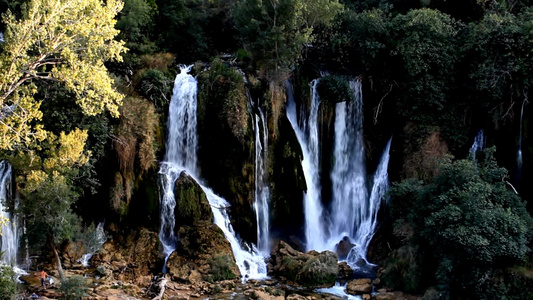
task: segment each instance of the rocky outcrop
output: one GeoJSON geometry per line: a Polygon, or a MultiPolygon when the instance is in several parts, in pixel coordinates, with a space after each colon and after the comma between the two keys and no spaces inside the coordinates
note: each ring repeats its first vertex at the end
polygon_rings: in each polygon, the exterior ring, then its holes
{"type": "Polygon", "coordinates": [[[365,278],[361,279],[356,279],[349,282],[348,283],[345,290],[348,294],[356,295],[367,294],[371,292],[372,288],[371,279],[365,278]]]}
{"type": "Polygon", "coordinates": [[[194,226],[182,226],[179,230],[178,234],[179,238],[176,251],[170,257],[167,264],[168,272],[173,280],[184,281],[192,283],[203,280],[215,281],[235,278],[240,276],[239,270],[235,263],[231,246],[218,226],[205,221],[200,221],[194,226]]]}
{"type": "Polygon", "coordinates": [[[141,286],[145,286],[150,283],[152,274],[160,272],[164,258],[162,255],[160,243],[157,233],[144,229],[133,234],[129,234],[125,237],[118,237],[107,242],[103,246],[92,258],[92,264],[96,266],[98,271],[101,275],[110,279],[114,279],[133,283],[141,286]]]}
{"type": "Polygon", "coordinates": [[[63,265],[63,267],[68,268],[70,268],[77,264],[79,264],[78,261],[85,253],[85,248],[82,242],[69,242],[64,248],[61,252],[61,258],[63,265]]]}
{"type": "Polygon", "coordinates": [[[295,250],[286,243],[281,240],[271,254],[269,269],[269,274],[287,279],[303,286],[310,287],[326,287],[333,286],[338,276],[338,271],[337,258],[336,254],[330,251],[319,252],[311,251],[307,253],[303,253],[295,250]]]}

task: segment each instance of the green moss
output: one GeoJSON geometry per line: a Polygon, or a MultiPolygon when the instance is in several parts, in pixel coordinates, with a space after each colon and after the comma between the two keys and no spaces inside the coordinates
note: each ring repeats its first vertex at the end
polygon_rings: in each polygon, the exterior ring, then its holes
{"type": "Polygon", "coordinates": [[[231,256],[227,255],[216,255],[213,259],[209,261],[210,267],[209,274],[206,279],[211,282],[212,281],[219,281],[235,279],[236,275],[232,271],[231,269],[234,264],[233,260],[232,260],[231,256]]]}

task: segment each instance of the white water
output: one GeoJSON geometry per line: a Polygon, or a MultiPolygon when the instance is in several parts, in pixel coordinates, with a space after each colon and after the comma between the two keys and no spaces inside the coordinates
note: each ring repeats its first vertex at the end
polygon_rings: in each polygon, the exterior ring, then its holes
{"type": "Polygon", "coordinates": [[[346,261],[355,269],[360,269],[365,265],[369,265],[366,259],[366,253],[377,223],[377,214],[384,196],[388,188],[388,178],[387,171],[389,159],[390,140],[385,148],[371,183],[367,182],[363,136],[363,107],[361,85],[359,81],[350,81],[350,88],[354,95],[354,101],[336,103],[335,132],[335,139],[333,153],[334,160],[331,173],[332,191],[332,201],[330,209],[330,222],[326,223],[323,216],[324,212],[320,199],[321,189],[318,166],[319,158],[318,145],[317,114],[319,98],[316,92],[316,81],[312,81],[312,88],[311,111],[308,119],[300,118],[302,126],[297,125],[296,107],[290,84],[287,84],[288,103],[287,108],[287,116],[295,132],[303,153],[302,167],[309,191],[304,196],[306,228],[305,233],[307,241],[306,250],[335,250],[338,243],[346,237],[355,245],[349,252],[346,261]]]}
{"type": "Polygon", "coordinates": [[[20,235],[19,232],[18,219],[16,215],[7,211],[5,206],[7,202],[13,200],[17,201],[17,199],[13,199],[13,195],[11,189],[12,181],[12,167],[5,161],[0,161],[0,215],[3,219],[8,220],[7,224],[2,226],[1,247],[0,249],[3,253],[3,257],[2,262],[10,266],[15,267],[17,264],[17,255],[20,235]]]}
{"type": "Polygon", "coordinates": [[[304,208],[305,226],[306,250],[316,250],[320,251],[325,250],[324,243],[326,236],[324,225],[324,221],[323,210],[321,202],[321,187],[319,171],[319,149],[318,126],[318,111],[320,104],[320,99],[316,90],[319,80],[316,79],[311,82],[311,102],[309,116],[307,119],[303,117],[303,113],[300,114],[301,125],[297,123],[296,105],[294,99],[291,85],[287,81],[287,88],[288,102],[286,110],[288,119],[295,133],[303,153],[302,167],[307,186],[307,190],[304,194],[304,208]]]}
{"type": "Polygon", "coordinates": [[[483,130],[480,130],[476,135],[474,141],[474,142],[469,151],[470,155],[472,158],[473,162],[476,162],[476,153],[483,150],[485,146],[485,138],[483,130]]]}
{"type": "Polygon", "coordinates": [[[105,242],[107,239],[104,229],[104,222],[100,222],[97,226],[90,241],[87,246],[87,250],[88,252],[81,257],[78,261],[85,267],[89,267],[89,261],[92,257],[96,251],[98,251],[105,242]]]}
{"type": "Polygon", "coordinates": [[[257,227],[257,246],[259,250],[265,256],[269,255],[270,250],[269,241],[269,206],[270,192],[267,181],[267,169],[268,147],[268,132],[266,120],[261,109],[259,108],[259,114],[255,114],[255,194],[254,209],[256,213],[257,227]]]}
{"type": "Polygon", "coordinates": [[[176,77],[173,89],[173,93],[169,107],[168,128],[165,159],[161,164],[159,172],[163,194],[161,200],[161,211],[160,213],[161,225],[159,233],[159,237],[164,249],[165,257],[165,262],[163,266],[163,273],[166,273],[166,262],[171,253],[176,249],[177,238],[174,232],[175,220],[175,216],[174,212],[176,204],[174,194],[174,185],[181,172],[186,169],[189,174],[196,175],[197,169],[197,162],[196,153],[198,144],[196,131],[197,123],[197,83],[195,78],[188,74],[192,66],[182,67],[180,72],[176,77]]]}
{"type": "MultiPolygon", "coordinates": [[[[226,200],[218,196],[209,188],[204,185],[200,179],[197,166],[197,133],[196,104],[197,82],[189,73],[191,67],[181,68],[181,73],[177,76],[169,109],[167,151],[165,157],[166,161],[162,162],[160,172],[162,180],[163,196],[161,200],[161,223],[160,238],[166,254],[165,265],[169,255],[175,250],[177,238],[174,233],[175,220],[174,211],[176,204],[173,191],[175,181],[183,171],[190,175],[200,186],[204,192],[212,209],[215,224],[220,227],[231,246],[238,267],[244,280],[266,278],[266,264],[262,255],[261,256],[252,244],[248,251],[243,249],[235,234],[226,211],[229,204],[226,200]]],[[[164,266],[163,272],[167,271],[164,266]]]]}
{"type": "Polygon", "coordinates": [[[343,298],[341,299],[354,300],[358,300],[363,299],[359,296],[355,296],[350,294],[345,293],[346,285],[341,285],[337,282],[333,287],[327,288],[317,289],[316,292],[320,293],[324,293],[333,295],[343,298]]]}

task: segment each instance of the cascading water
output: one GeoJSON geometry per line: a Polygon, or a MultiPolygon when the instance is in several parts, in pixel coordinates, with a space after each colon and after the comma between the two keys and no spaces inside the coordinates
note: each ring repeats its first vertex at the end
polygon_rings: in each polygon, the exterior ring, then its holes
{"type": "Polygon", "coordinates": [[[18,219],[15,214],[8,212],[5,206],[8,202],[12,200],[16,201],[18,199],[13,199],[11,190],[12,170],[11,166],[5,161],[0,161],[0,216],[2,219],[9,220],[7,224],[2,226],[1,246],[1,250],[3,253],[3,257],[2,261],[6,264],[15,267],[17,263],[17,254],[19,242],[18,219]]]}
{"type": "Polygon", "coordinates": [[[291,84],[287,80],[287,92],[288,102],[286,110],[288,119],[295,133],[303,153],[302,167],[307,186],[307,190],[304,194],[305,238],[306,236],[306,250],[326,250],[324,243],[326,236],[324,225],[324,221],[323,210],[321,202],[321,187],[319,171],[319,150],[318,127],[318,112],[320,104],[320,99],[316,89],[320,79],[316,79],[311,82],[311,102],[309,116],[306,120],[301,112],[300,120],[302,120],[301,125],[297,121],[296,105],[295,103],[291,84]]]}
{"type": "Polygon", "coordinates": [[[94,255],[94,253],[100,249],[107,239],[104,229],[104,222],[100,222],[97,226],[89,243],[88,244],[87,248],[88,252],[82,256],[79,260],[79,261],[84,267],[88,267],[90,258],[94,255]]]}
{"type": "Polygon", "coordinates": [[[471,156],[473,161],[476,162],[476,153],[483,150],[485,146],[485,138],[483,130],[480,130],[476,135],[474,141],[474,142],[469,151],[470,155],[471,156]]]}
{"type": "Polygon", "coordinates": [[[268,130],[264,114],[260,108],[258,108],[259,113],[255,115],[255,195],[254,208],[256,213],[257,225],[257,246],[259,250],[264,255],[268,255],[270,250],[269,243],[269,206],[270,192],[266,178],[268,150],[268,130]]]}
{"type": "MultiPolygon", "coordinates": [[[[226,209],[229,205],[227,201],[217,195],[210,189],[203,184],[199,177],[197,165],[197,119],[196,115],[197,103],[196,99],[197,91],[197,81],[188,73],[191,67],[181,68],[181,72],[176,78],[169,110],[167,149],[164,162],[162,162],[160,171],[163,194],[161,201],[161,227],[159,235],[166,255],[165,265],[169,255],[175,250],[177,238],[174,233],[175,220],[174,211],[176,204],[173,191],[175,182],[183,170],[190,175],[199,185],[203,190],[212,209],[215,224],[220,227],[231,246],[238,266],[244,280],[251,278],[256,279],[266,278],[266,264],[262,255],[258,255],[253,244],[249,252],[243,249],[232,228],[226,209]]],[[[165,266],[162,272],[166,272],[165,266]]]]}
{"type": "Polygon", "coordinates": [[[331,174],[332,187],[333,191],[331,235],[327,248],[331,249],[337,243],[345,237],[353,238],[360,224],[367,219],[369,212],[367,197],[365,158],[362,129],[363,111],[361,92],[361,83],[357,81],[351,81],[350,87],[355,96],[353,101],[336,103],[334,155],[334,162],[331,174]]]}
{"type": "Polygon", "coordinates": [[[361,214],[362,217],[358,225],[353,239],[356,246],[351,249],[346,260],[351,266],[358,266],[359,261],[362,259],[367,263],[366,257],[367,249],[374,234],[377,223],[377,216],[382,202],[389,188],[388,169],[390,147],[392,138],[390,139],[386,146],[374,175],[372,183],[372,188],[368,202],[368,206],[365,206],[366,211],[361,214]]]}
{"type": "Polygon", "coordinates": [[[518,144],[517,161],[517,173],[520,175],[523,162],[522,153],[522,128],[523,118],[524,106],[528,101],[526,97],[523,102],[521,107],[520,122],[520,127],[518,144]]]}
{"type": "Polygon", "coordinates": [[[347,242],[349,252],[346,254],[346,260],[353,268],[363,271],[365,265],[369,265],[366,259],[366,251],[373,236],[377,221],[377,215],[383,198],[388,188],[388,178],[387,171],[389,159],[390,141],[388,142],[374,175],[370,191],[367,179],[363,138],[363,109],[361,84],[358,80],[350,82],[350,89],[354,95],[353,101],[336,103],[335,132],[335,139],[333,152],[334,160],[331,173],[332,193],[332,199],[330,215],[331,222],[326,224],[323,216],[324,212],[320,199],[321,191],[318,165],[319,161],[317,117],[318,107],[320,103],[316,88],[318,81],[313,81],[310,113],[308,120],[300,116],[301,126],[297,124],[296,105],[293,97],[292,88],[287,82],[287,116],[295,132],[303,153],[302,165],[308,189],[304,195],[306,228],[307,250],[335,250],[341,241],[347,242]]]}
{"type": "Polygon", "coordinates": [[[177,241],[174,231],[175,221],[174,211],[176,204],[174,194],[174,184],[182,171],[185,170],[191,175],[195,176],[197,171],[197,158],[196,160],[197,140],[196,130],[197,122],[197,103],[196,99],[197,91],[197,83],[195,78],[188,74],[192,66],[187,67],[182,67],[180,72],[176,77],[173,89],[173,93],[169,107],[167,148],[165,156],[165,160],[161,164],[160,173],[161,186],[163,193],[161,201],[161,210],[160,214],[161,222],[159,237],[164,249],[165,257],[165,262],[163,266],[163,273],[166,273],[166,262],[171,253],[175,250],[177,241]]]}

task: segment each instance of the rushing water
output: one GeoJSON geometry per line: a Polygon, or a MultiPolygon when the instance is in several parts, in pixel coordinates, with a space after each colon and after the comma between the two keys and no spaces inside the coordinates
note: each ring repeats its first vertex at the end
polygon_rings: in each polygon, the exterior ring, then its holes
{"type": "Polygon", "coordinates": [[[89,263],[89,261],[92,257],[96,251],[98,251],[105,242],[107,239],[104,229],[104,222],[100,222],[97,226],[87,246],[87,253],[82,256],[79,260],[79,261],[84,267],[88,267],[89,263]]]}
{"type": "Polygon", "coordinates": [[[263,111],[259,108],[259,113],[255,114],[255,195],[254,208],[256,213],[257,225],[257,247],[265,256],[269,254],[270,249],[269,244],[269,205],[270,193],[267,181],[267,168],[268,146],[268,131],[265,117],[263,111]]]}
{"type": "MultiPolygon", "coordinates": [[[[175,250],[177,238],[174,233],[175,220],[174,211],[176,204],[173,191],[175,182],[183,171],[190,175],[200,186],[205,193],[212,210],[215,224],[220,227],[231,246],[238,267],[244,280],[252,278],[259,279],[266,277],[266,264],[262,255],[260,255],[253,244],[248,250],[243,249],[231,225],[226,209],[230,205],[227,201],[214,193],[211,189],[204,185],[198,174],[197,161],[197,120],[196,116],[197,104],[197,83],[194,77],[188,74],[191,67],[181,68],[181,72],[176,78],[169,110],[167,149],[164,162],[162,162],[160,171],[163,194],[161,201],[161,227],[159,235],[166,255],[165,265],[169,255],[175,250]]],[[[166,272],[165,266],[162,272],[166,272]]]]}
{"type": "Polygon", "coordinates": [[[311,82],[311,99],[310,110],[308,118],[303,117],[303,110],[301,110],[300,118],[301,122],[297,122],[296,104],[293,97],[292,86],[287,81],[287,88],[288,102],[286,110],[288,119],[295,133],[303,153],[302,167],[307,187],[307,191],[304,194],[304,208],[305,226],[306,250],[316,250],[320,251],[325,250],[324,243],[326,236],[324,224],[323,208],[321,202],[321,188],[319,168],[319,149],[318,126],[318,112],[320,104],[320,99],[316,90],[319,80],[316,79],[311,82]]]}
{"type": "Polygon", "coordinates": [[[521,107],[520,120],[520,127],[518,144],[517,159],[517,172],[519,175],[517,176],[520,176],[522,166],[523,162],[522,153],[522,133],[524,105],[529,101],[525,100],[524,100],[521,107]]]}
{"type": "Polygon", "coordinates": [[[7,211],[6,206],[8,202],[18,200],[13,198],[12,187],[12,167],[5,161],[0,161],[0,215],[3,219],[8,220],[7,224],[2,226],[1,246],[1,250],[3,253],[3,262],[13,267],[17,265],[17,255],[20,235],[19,232],[18,219],[16,215],[7,211]]]}
{"type": "Polygon", "coordinates": [[[326,211],[322,206],[319,163],[320,159],[318,133],[318,109],[320,102],[316,89],[318,80],[312,81],[310,112],[308,118],[302,118],[303,112],[300,113],[300,124],[297,123],[296,108],[291,85],[287,84],[288,101],[287,106],[287,116],[295,132],[303,153],[302,167],[308,188],[304,195],[305,233],[307,243],[306,250],[334,250],[341,240],[347,241],[351,248],[345,260],[355,269],[362,269],[369,264],[366,259],[366,252],[375,230],[379,208],[389,186],[387,171],[389,159],[390,140],[387,144],[372,180],[368,182],[366,171],[365,152],[363,141],[363,108],[361,84],[359,81],[351,81],[349,86],[354,96],[352,101],[337,103],[335,109],[335,127],[333,151],[333,163],[330,176],[332,185],[332,199],[330,210],[326,211]],[[324,212],[329,212],[330,221],[325,221],[324,212]]]}

